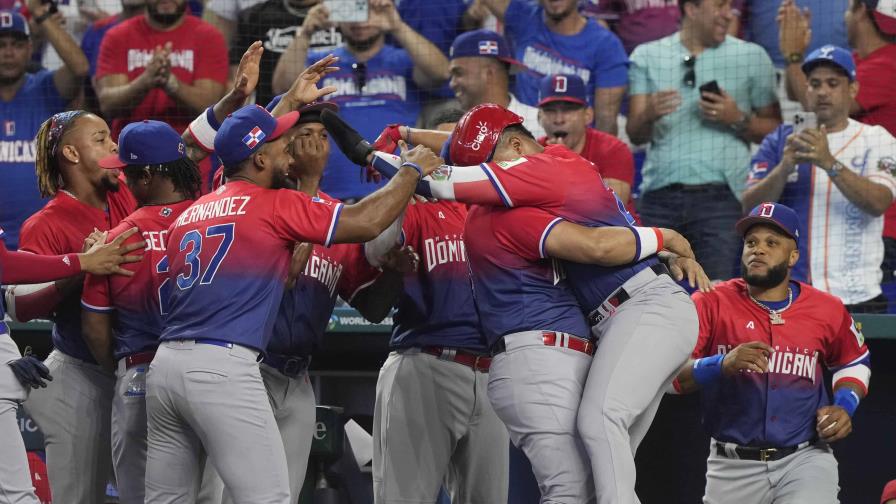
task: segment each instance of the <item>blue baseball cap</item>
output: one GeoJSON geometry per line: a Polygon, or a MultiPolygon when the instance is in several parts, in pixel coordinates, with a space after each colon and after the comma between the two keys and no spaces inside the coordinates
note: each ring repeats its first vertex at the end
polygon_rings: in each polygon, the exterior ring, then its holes
{"type": "Polygon", "coordinates": [[[568,102],[584,106],[588,106],[586,86],[584,82],[579,76],[572,74],[555,74],[543,77],[539,83],[539,101],[537,106],[540,107],[553,102],[568,102]]]}
{"type": "Polygon", "coordinates": [[[856,68],[854,60],[851,53],[846,49],[832,45],[825,45],[811,52],[805,59],[801,67],[804,74],[808,75],[816,66],[823,64],[833,65],[839,68],[845,72],[850,82],[855,81],[856,77],[856,68]]]}
{"type": "Polygon", "coordinates": [[[145,120],[140,122],[130,123],[123,128],[119,136],[118,147],[118,154],[105,157],[99,160],[99,166],[108,169],[118,169],[130,165],[153,165],[166,163],[184,158],[186,154],[185,146],[180,135],[168,124],[160,121],[150,120],[145,120]]]}
{"type": "Polygon", "coordinates": [[[778,203],[766,202],[760,204],[753,209],[748,216],[741,219],[737,222],[735,227],[739,234],[743,237],[752,226],[759,224],[771,225],[779,229],[798,243],[799,241],[799,218],[795,211],[789,207],[778,203]]]}
{"type": "Polygon", "coordinates": [[[224,120],[215,137],[214,149],[224,166],[234,166],[246,159],[259,150],[265,142],[273,141],[278,138],[296,123],[300,115],[298,111],[293,111],[277,118],[265,109],[258,105],[247,105],[230,115],[224,120]]]}
{"type": "Polygon", "coordinates": [[[2,10],[0,13],[0,34],[8,34],[6,33],[18,34],[26,38],[30,37],[30,30],[27,20],[19,13],[14,11],[2,10]]]}
{"type": "Polygon", "coordinates": [[[456,37],[451,46],[449,53],[449,59],[464,57],[485,57],[494,58],[511,65],[512,70],[524,69],[526,66],[512,57],[508,43],[502,35],[490,30],[481,29],[463,33],[456,37]]]}

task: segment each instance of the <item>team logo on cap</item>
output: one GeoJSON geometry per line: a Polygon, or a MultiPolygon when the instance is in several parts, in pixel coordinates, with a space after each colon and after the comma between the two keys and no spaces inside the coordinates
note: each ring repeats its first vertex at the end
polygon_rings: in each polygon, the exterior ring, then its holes
{"type": "Polygon", "coordinates": [[[827,45],[819,48],[819,57],[827,59],[833,59],[833,53],[836,47],[832,45],[827,45]]]}
{"type": "Polygon", "coordinates": [[[775,205],[770,203],[764,203],[760,208],[759,216],[764,217],[770,218],[773,216],[775,205]]]}
{"type": "Polygon", "coordinates": [[[479,55],[499,55],[498,42],[494,40],[486,40],[484,41],[479,41],[478,45],[479,55]]]}
{"type": "Polygon", "coordinates": [[[558,75],[554,77],[554,93],[563,93],[567,92],[568,86],[568,80],[566,76],[562,75],[558,75]]]}
{"type": "Polygon", "coordinates": [[[252,149],[265,139],[266,136],[259,126],[255,126],[242,140],[245,145],[249,148],[252,149]]]}

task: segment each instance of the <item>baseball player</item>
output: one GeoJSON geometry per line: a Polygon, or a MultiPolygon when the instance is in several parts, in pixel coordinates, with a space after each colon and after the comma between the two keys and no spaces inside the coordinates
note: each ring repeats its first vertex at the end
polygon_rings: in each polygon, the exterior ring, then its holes
{"type": "MultiPolygon", "coordinates": [[[[197,460],[203,450],[207,452],[236,502],[285,503],[291,500],[283,444],[266,396],[257,361],[269,341],[293,242],[302,241],[323,244],[366,241],[375,237],[396,219],[412,193],[415,182],[441,164],[440,158],[420,148],[404,153],[408,163],[391,183],[357,204],[348,206],[288,190],[275,189],[284,186],[291,160],[283,133],[295,124],[299,112],[292,112],[276,119],[264,109],[253,105],[241,108],[223,122],[214,139],[214,148],[225,167],[228,182],[184,211],[171,228],[168,243],[168,277],[172,285],[161,344],[146,376],[149,435],[146,488],[148,502],[184,502],[197,484],[197,460]]],[[[316,84],[336,59],[331,57],[322,60],[297,94],[305,103],[314,101],[333,89],[317,89],[316,84]]]]}
{"type": "MultiPolygon", "coordinates": [[[[632,263],[612,268],[596,268],[593,254],[577,254],[571,245],[541,255],[564,260],[570,286],[601,344],[591,370],[579,414],[579,431],[591,458],[599,502],[636,502],[634,452],[649,427],[665,389],[689,354],[697,334],[696,312],[686,293],[672,280],[656,256],[667,235],[676,237],[667,247],[680,247],[686,257],[694,259],[688,243],[674,231],[635,227],[633,218],[603,181],[594,166],[562,145],[540,146],[521,125],[522,118],[496,105],[488,104],[473,108],[458,124],[453,133],[449,151],[453,162],[463,165],[440,169],[441,179],[423,181],[418,191],[436,197],[483,205],[514,207],[528,206],[546,209],[559,219],[594,226],[622,226],[633,231],[639,247],[632,263]],[[618,380],[618,369],[634,370],[634,380],[618,380]],[[637,348],[651,348],[651,353],[639,352],[637,348]]],[[[556,231],[553,226],[544,227],[542,239],[566,240],[568,234],[582,231],[556,231]]],[[[393,171],[395,161],[379,153],[373,166],[393,171]]]]}
{"type": "Polygon", "coordinates": [[[777,203],[762,203],[735,226],[743,237],[742,278],[718,284],[713,292],[694,294],[699,316],[699,339],[689,362],[682,367],[674,386],[682,394],[700,389],[703,425],[712,438],[707,466],[705,503],[725,503],[764,504],[793,502],[836,503],[839,489],[837,463],[828,444],[845,438],[852,430],[851,418],[867,392],[870,379],[869,354],[862,334],[840,300],[805,283],[791,280],[791,272],[799,257],[799,220],[793,209],[777,203]],[[833,403],[823,382],[823,367],[832,372],[833,403]]]}
{"type": "MultiPolygon", "coordinates": [[[[82,296],[82,332],[98,362],[106,368],[116,370],[116,381],[111,420],[112,453],[119,500],[122,504],[143,503],[147,442],[145,388],[146,370],[155,353],[162,329],[164,306],[170,285],[163,274],[168,228],[198,195],[201,183],[196,165],[185,157],[185,147],[178,133],[167,124],[157,121],[143,121],[125,126],[119,138],[119,153],[99,160],[99,166],[108,169],[123,169],[128,184],[141,207],[110,231],[110,236],[116,236],[132,226],[138,229],[146,244],[147,260],[129,269],[136,274],[132,279],[87,275],[82,296]]],[[[203,484],[207,492],[220,498],[223,486],[212,470],[203,484]]]]}
{"type": "MultiPolygon", "coordinates": [[[[81,278],[72,278],[47,285],[11,287],[6,291],[7,309],[12,319],[24,321],[39,317],[54,319],[52,339],[54,349],[44,362],[56,380],[31,394],[24,405],[43,433],[45,439],[48,471],[55,502],[66,503],[98,502],[105,498],[106,485],[112,473],[110,439],[110,423],[114,376],[98,364],[81,333],[80,306],[81,278]]],[[[107,124],[100,118],[84,111],[70,111],[54,115],[43,124],[35,140],[36,156],[35,166],[42,195],[53,198],[45,207],[24,222],[20,236],[20,250],[45,255],[55,255],[82,252],[86,236],[97,229],[105,232],[134,210],[136,204],[129,190],[119,182],[118,173],[100,168],[97,159],[116,152],[117,146],[111,138],[107,124]]]]}
{"type": "MultiPolygon", "coordinates": [[[[6,315],[0,302],[0,365],[0,390],[0,468],[0,502],[34,504],[39,502],[34,493],[25,448],[17,420],[18,405],[27,398],[30,388],[46,387],[46,380],[52,381],[49,370],[37,359],[31,355],[22,356],[9,334],[9,329],[2,321],[6,315]]],[[[124,240],[136,233],[136,229],[125,230],[121,237],[107,244],[103,235],[86,253],[55,256],[44,256],[7,250],[4,242],[0,239],[0,283],[29,283],[48,282],[78,275],[82,272],[89,272],[100,275],[116,274],[131,275],[121,264],[139,261],[142,257],[125,255],[143,247],[142,243],[123,245],[124,240]]],[[[0,228],[0,238],[4,234],[0,228]]]]}
{"type": "MultiPolygon", "coordinates": [[[[547,256],[598,263],[609,266],[625,264],[653,256],[663,244],[656,236],[668,235],[684,254],[691,254],[685,240],[673,231],[631,227],[626,220],[616,227],[586,228],[565,221],[533,207],[503,211],[495,206],[518,196],[552,192],[546,183],[527,193],[523,185],[514,183],[510,193],[492,179],[496,171],[506,172],[527,160],[523,159],[482,165],[478,175],[471,170],[447,165],[417,187],[420,193],[475,203],[466,220],[465,234],[477,308],[482,315],[482,328],[494,355],[488,386],[489,400],[510,432],[511,440],[527,454],[540,487],[543,502],[586,502],[592,495],[588,462],[576,428],[576,418],[594,347],[580,309],[571,290],[547,256]],[[519,299],[525,299],[526,312],[519,313],[519,299]]],[[[467,143],[466,148],[451,149],[451,159],[461,163],[476,162],[477,151],[492,153],[505,129],[519,124],[519,117],[493,104],[474,108],[456,125],[453,142],[467,143]]],[[[596,171],[589,165],[586,173],[595,178],[582,180],[580,165],[584,160],[558,145],[549,169],[563,176],[578,176],[585,188],[595,181],[604,187],[596,171]]],[[[363,163],[371,148],[345,125],[329,124],[325,114],[324,121],[337,143],[356,162],[363,163]]],[[[610,216],[610,210],[624,216],[624,209],[609,189],[604,188],[605,200],[593,191],[586,197],[573,191],[560,191],[580,200],[605,204],[597,209],[610,216]]],[[[393,157],[376,152],[374,163],[387,177],[394,173],[393,157]]],[[[663,376],[670,382],[674,369],[663,376]]]]}

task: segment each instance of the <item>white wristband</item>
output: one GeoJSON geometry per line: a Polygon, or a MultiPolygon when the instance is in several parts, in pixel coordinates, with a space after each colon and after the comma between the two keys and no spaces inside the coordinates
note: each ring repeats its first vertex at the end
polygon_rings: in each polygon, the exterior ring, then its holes
{"type": "Polygon", "coordinates": [[[658,238],[656,228],[650,227],[633,227],[639,243],[638,252],[638,256],[635,261],[640,261],[655,254],[659,251],[660,241],[658,238]]]}
{"type": "Polygon", "coordinates": [[[209,113],[214,114],[213,110],[210,106],[192,122],[188,125],[188,130],[195,141],[202,149],[209,153],[214,152],[214,142],[217,131],[210,122],[208,116],[209,113]]]}

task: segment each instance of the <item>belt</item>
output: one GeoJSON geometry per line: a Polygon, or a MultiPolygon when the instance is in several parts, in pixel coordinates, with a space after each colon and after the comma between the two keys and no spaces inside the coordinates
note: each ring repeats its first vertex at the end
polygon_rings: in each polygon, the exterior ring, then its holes
{"type": "Polygon", "coordinates": [[[122,359],[125,364],[125,369],[128,369],[138,365],[150,363],[153,359],[155,355],[156,351],[146,351],[132,354],[127,356],[122,359]]]}
{"type": "Polygon", "coordinates": [[[303,374],[309,368],[311,360],[311,356],[288,356],[284,355],[267,353],[262,362],[267,365],[276,369],[282,374],[291,378],[296,378],[303,374]]]}
{"type": "Polygon", "coordinates": [[[491,356],[487,355],[476,354],[448,347],[433,346],[421,347],[421,352],[438,357],[441,360],[447,360],[461,364],[481,372],[488,372],[491,364],[491,356]]]}
{"type": "Polygon", "coordinates": [[[231,342],[223,340],[211,338],[197,338],[193,341],[197,344],[202,344],[213,345],[222,347],[227,348],[233,348],[234,344],[231,342]]]}
{"type": "MultiPolygon", "coordinates": [[[[571,335],[567,333],[551,331],[542,331],[542,338],[544,346],[563,347],[592,356],[595,351],[595,345],[591,340],[571,335]]],[[[492,347],[492,356],[506,351],[506,344],[502,336],[492,347]]]]}
{"type": "Polygon", "coordinates": [[[731,458],[764,462],[780,460],[810,445],[809,441],[797,445],[786,447],[768,447],[766,448],[741,446],[729,443],[725,443],[716,441],[715,446],[717,455],[727,458],[731,458]]]}
{"type": "MultiPolygon", "coordinates": [[[[620,287],[611,294],[596,308],[588,314],[588,322],[590,326],[595,326],[603,320],[608,317],[622,304],[631,298],[631,294],[622,287],[620,287]]],[[[658,276],[663,275],[670,275],[669,271],[665,264],[661,263],[657,263],[649,268],[658,276]]]]}

